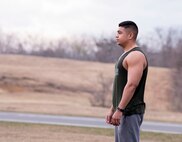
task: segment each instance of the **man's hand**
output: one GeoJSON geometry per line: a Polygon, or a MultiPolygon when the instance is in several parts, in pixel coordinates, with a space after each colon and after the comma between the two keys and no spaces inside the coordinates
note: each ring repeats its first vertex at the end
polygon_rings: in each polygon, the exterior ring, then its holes
{"type": "Polygon", "coordinates": [[[114,110],[111,108],[106,116],[106,123],[108,124],[112,124],[111,121],[112,117],[114,113],[114,110]]]}
{"type": "Polygon", "coordinates": [[[112,117],[111,122],[111,124],[115,125],[113,126],[117,126],[121,123],[120,122],[122,116],[122,112],[121,112],[117,110],[116,110],[112,117]]]}

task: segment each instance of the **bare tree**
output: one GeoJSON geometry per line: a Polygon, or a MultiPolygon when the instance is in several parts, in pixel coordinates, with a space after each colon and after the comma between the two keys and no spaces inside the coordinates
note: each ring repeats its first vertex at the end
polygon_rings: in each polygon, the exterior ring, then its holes
{"type": "Polygon", "coordinates": [[[173,92],[171,97],[172,103],[173,108],[171,109],[175,109],[174,110],[182,112],[182,85],[182,61],[181,57],[182,53],[182,38],[180,41],[179,39],[177,46],[175,54],[175,67],[172,71],[172,78],[173,84],[172,88],[173,92]]]}
{"type": "Polygon", "coordinates": [[[121,49],[116,43],[113,37],[110,37],[106,38],[102,37],[99,39],[95,40],[95,42],[98,48],[98,50],[95,54],[96,60],[102,62],[115,62],[118,58],[123,52],[121,49]]]}
{"type": "Polygon", "coordinates": [[[159,66],[171,68],[169,67],[173,67],[174,63],[174,55],[173,57],[174,51],[175,46],[174,48],[174,46],[177,41],[176,35],[177,37],[177,31],[174,29],[162,30],[164,29],[158,28],[156,30],[156,35],[157,35],[159,39],[159,43],[160,49],[161,47],[160,54],[158,56],[158,61],[160,64],[159,66]]]}
{"type": "Polygon", "coordinates": [[[99,91],[95,91],[92,95],[92,98],[91,96],[90,101],[92,105],[93,106],[108,107],[110,105],[110,101],[109,99],[111,94],[112,80],[111,78],[105,78],[103,75],[103,73],[100,73],[98,76],[98,83],[100,86],[100,87],[99,91]]]}

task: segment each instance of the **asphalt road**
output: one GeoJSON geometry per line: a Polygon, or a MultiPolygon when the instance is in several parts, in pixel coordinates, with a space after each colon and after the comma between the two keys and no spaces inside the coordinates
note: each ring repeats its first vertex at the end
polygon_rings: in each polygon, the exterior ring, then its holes
{"type": "MultiPolygon", "coordinates": [[[[13,122],[33,123],[40,124],[50,124],[59,125],[78,126],[87,127],[106,128],[114,128],[114,127],[105,123],[105,119],[100,118],[82,117],[72,117],[68,116],[50,115],[37,114],[23,113],[5,112],[0,112],[0,121],[13,122]]],[[[156,122],[144,121],[141,127],[141,131],[156,132],[167,133],[182,134],[182,124],[165,123],[161,122],[156,122]]]]}

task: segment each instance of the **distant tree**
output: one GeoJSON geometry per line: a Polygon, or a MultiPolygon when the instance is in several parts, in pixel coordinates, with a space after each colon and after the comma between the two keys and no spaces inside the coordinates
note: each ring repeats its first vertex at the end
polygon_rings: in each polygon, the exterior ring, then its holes
{"type": "Polygon", "coordinates": [[[26,55],[27,53],[25,49],[24,48],[22,43],[18,43],[17,48],[18,46],[17,50],[17,54],[19,54],[26,55]]]}
{"type": "Polygon", "coordinates": [[[175,53],[175,68],[172,69],[172,84],[173,84],[172,88],[172,92],[173,92],[171,96],[172,104],[174,110],[182,112],[182,84],[182,61],[181,57],[182,53],[182,39],[180,39],[177,44],[176,50],[175,53]]]}
{"type": "Polygon", "coordinates": [[[123,51],[116,43],[115,39],[111,37],[109,38],[100,37],[102,38],[95,40],[96,46],[98,47],[98,51],[95,54],[96,61],[105,62],[115,62],[118,58],[123,52],[123,51]]]}
{"type": "Polygon", "coordinates": [[[110,99],[109,99],[110,97],[112,85],[112,79],[104,77],[103,74],[104,73],[99,73],[97,79],[98,77],[98,84],[100,85],[100,89],[99,90],[95,90],[95,91],[92,95],[90,99],[91,105],[93,106],[108,107],[109,107],[110,103],[110,99]]]}

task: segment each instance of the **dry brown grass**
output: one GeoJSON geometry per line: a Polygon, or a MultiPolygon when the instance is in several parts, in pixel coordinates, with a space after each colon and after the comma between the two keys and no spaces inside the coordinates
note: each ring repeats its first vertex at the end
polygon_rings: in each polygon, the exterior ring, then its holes
{"type": "MultiPolygon", "coordinates": [[[[35,124],[15,123],[6,123],[0,122],[0,141],[3,142],[110,142],[114,141],[114,131],[115,130],[111,129],[89,128],[77,127],[59,126],[53,125],[39,125],[35,124]]],[[[181,142],[182,135],[165,134],[155,133],[146,133],[142,132],[141,135],[141,142],[181,142]]]]}
{"type": "MultiPolygon", "coordinates": [[[[74,61],[72,60],[49,58],[45,58],[28,56],[6,55],[1,55],[0,58],[0,111],[10,111],[27,112],[44,113],[66,115],[74,115],[89,116],[104,117],[107,111],[107,108],[97,107],[92,107],[89,101],[89,99],[94,91],[99,89],[100,87],[98,83],[98,75],[102,72],[105,77],[112,79],[114,74],[114,64],[108,64],[93,62],[74,61]]],[[[145,99],[147,104],[147,110],[145,118],[149,120],[158,120],[167,121],[182,122],[182,114],[171,112],[170,109],[171,104],[169,100],[170,80],[169,74],[171,70],[163,68],[159,68],[149,67],[149,74],[146,89],[145,99]]]]}
{"type": "Polygon", "coordinates": [[[0,123],[0,141],[3,142],[94,142],[92,141],[97,142],[103,141],[108,142],[113,141],[113,137],[110,135],[109,135],[102,133],[99,134],[95,133],[100,131],[100,130],[89,128],[69,127],[60,126],[42,125],[27,124],[9,123],[0,123]]]}

